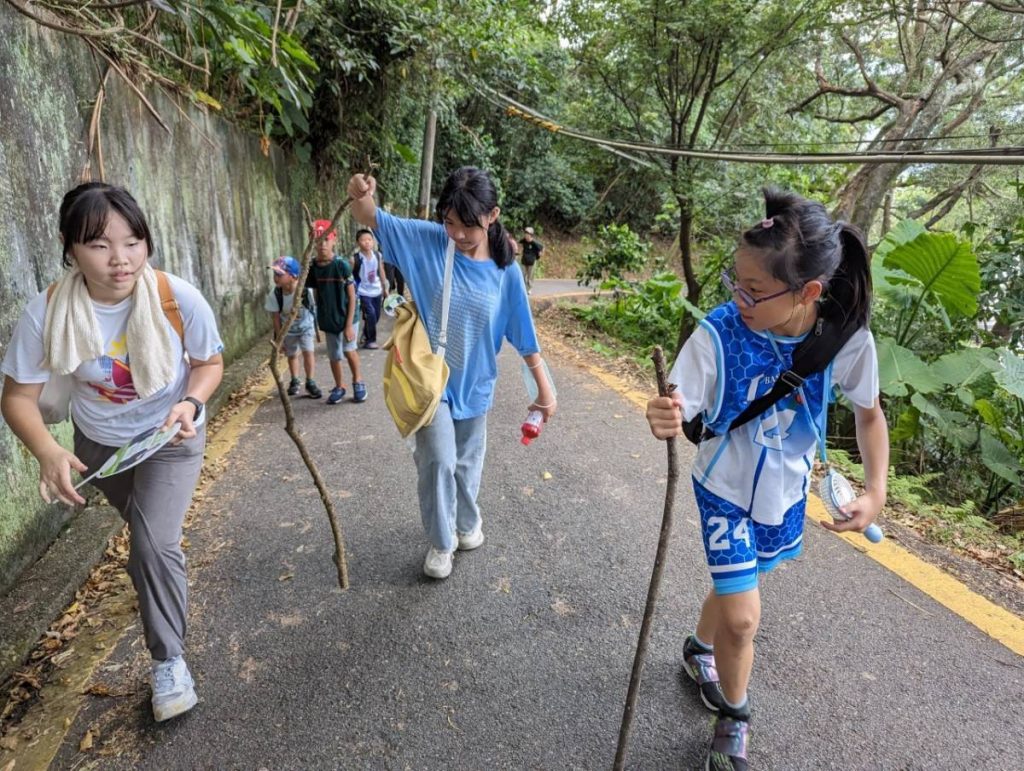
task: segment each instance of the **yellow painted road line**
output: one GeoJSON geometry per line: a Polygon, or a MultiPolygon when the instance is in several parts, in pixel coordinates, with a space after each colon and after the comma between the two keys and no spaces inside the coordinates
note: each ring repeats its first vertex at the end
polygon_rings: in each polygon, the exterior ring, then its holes
{"type": "MultiPolygon", "coordinates": [[[[963,584],[937,567],[919,558],[889,538],[878,544],[871,544],[860,533],[842,533],[837,535],[891,571],[1017,654],[1024,657],[1024,620],[969,589],[963,584]]],[[[807,508],[807,515],[818,522],[828,520],[829,516],[820,500],[812,495],[807,508]]]]}
{"type": "MultiPolygon", "coordinates": [[[[845,533],[836,535],[930,597],[1019,655],[1024,656],[1024,619],[999,606],[967,588],[964,584],[938,568],[922,560],[889,538],[878,544],[871,544],[860,533],[845,533]]],[[[646,410],[646,402],[654,394],[644,394],[636,391],[619,378],[594,365],[580,359],[579,363],[592,376],[642,410],[646,410]]],[[[569,348],[548,336],[544,336],[544,346],[549,352],[565,360],[576,360],[569,348]]],[[[819,522],[830,518],[819,498],[810,495],[806,515],[819,522]]]]}

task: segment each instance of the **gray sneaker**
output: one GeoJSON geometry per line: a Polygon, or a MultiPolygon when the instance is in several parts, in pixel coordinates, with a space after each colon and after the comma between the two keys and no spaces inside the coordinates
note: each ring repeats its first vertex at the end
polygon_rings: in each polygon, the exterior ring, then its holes
{"type": "Polygon", "coordinates": [[[170,719],[188,711],[197,704],[198,700],[194,687],[194,681],[182,656],[162,661],[154,661],[151,669],[152,699],[152,707],[155,721],[160,722],[170,719]]]}

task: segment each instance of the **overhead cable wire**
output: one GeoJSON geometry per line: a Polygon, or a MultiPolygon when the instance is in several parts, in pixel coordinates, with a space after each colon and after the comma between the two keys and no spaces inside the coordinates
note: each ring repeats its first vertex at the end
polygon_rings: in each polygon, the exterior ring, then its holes
{"type": "MultiPolygon", "coordinates": [[[[953,134],[929,136],[914,136],[892,139],[879,138],[819,141],[763,142],[728,142],[727,147],[827,147],[869,144],[873,142],[888,144],[900,142],[923,141],[975,139],[992,138],[990,132],[982,134],[953,134]]],[[[1000,137],[1017,136],[1024,136],[1024,130],[1001,130],[1000,137]]]]}
{"type": "Polygon", "coordinates": [[[700,150],[687,149],[636,141],[627,141],[595,136],[560,124],[539,112],[484,84],[474,83],[474,88],[486,99],[505,111],[506,115],[521,119],[553,133],[610,148],[643,153],[738,163],[799,165],[804,164],[912,164],[916,163],[962,165],[1024,165],[1024,147],[990,148],[962,150],[888,150],[863,152],[829,153],[744,153],[732,151],[700,150]]]}

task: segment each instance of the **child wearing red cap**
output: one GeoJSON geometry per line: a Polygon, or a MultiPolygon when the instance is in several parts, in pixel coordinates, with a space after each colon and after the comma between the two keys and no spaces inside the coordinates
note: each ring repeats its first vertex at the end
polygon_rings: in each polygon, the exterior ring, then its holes
{"type": "Polygon", "coordinates": [[[329,220],[316,220],[313,224],[313,237],[322,238],[317,245],[315,259],[311,265],[307,285],[316,292],[317,319],[320,327],[326,334],[326,346],[335,383],[328,397],[327,404],[334,405],[342,400],[346,393],[341,359],[346,359],[352,372],[354,402],[365,402],[367,391],[361,376],[358,343],[358,304],[351,267],[345,259],[335,254],[336,235],[329,220]]]}

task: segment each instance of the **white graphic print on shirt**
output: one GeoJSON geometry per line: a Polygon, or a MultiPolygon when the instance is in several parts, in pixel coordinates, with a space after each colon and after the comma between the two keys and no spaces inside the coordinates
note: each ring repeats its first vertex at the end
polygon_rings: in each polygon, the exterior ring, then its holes
{"type": "MultiPolygon", "coordinates": [[[[466,367],[467,353],[481,338],[485,331],[497,300],[497,295],[477,288],[463,287],[458,298],[453,295],[450,306],[447,333],[446,360],[450,368],[462,370],[466,367]]],[[[433,347],[437,347],[440,334],[440,321],[442,314],[442,293],[438,292],[433,298],[431,306],[430,336],[433,347]]]]}

